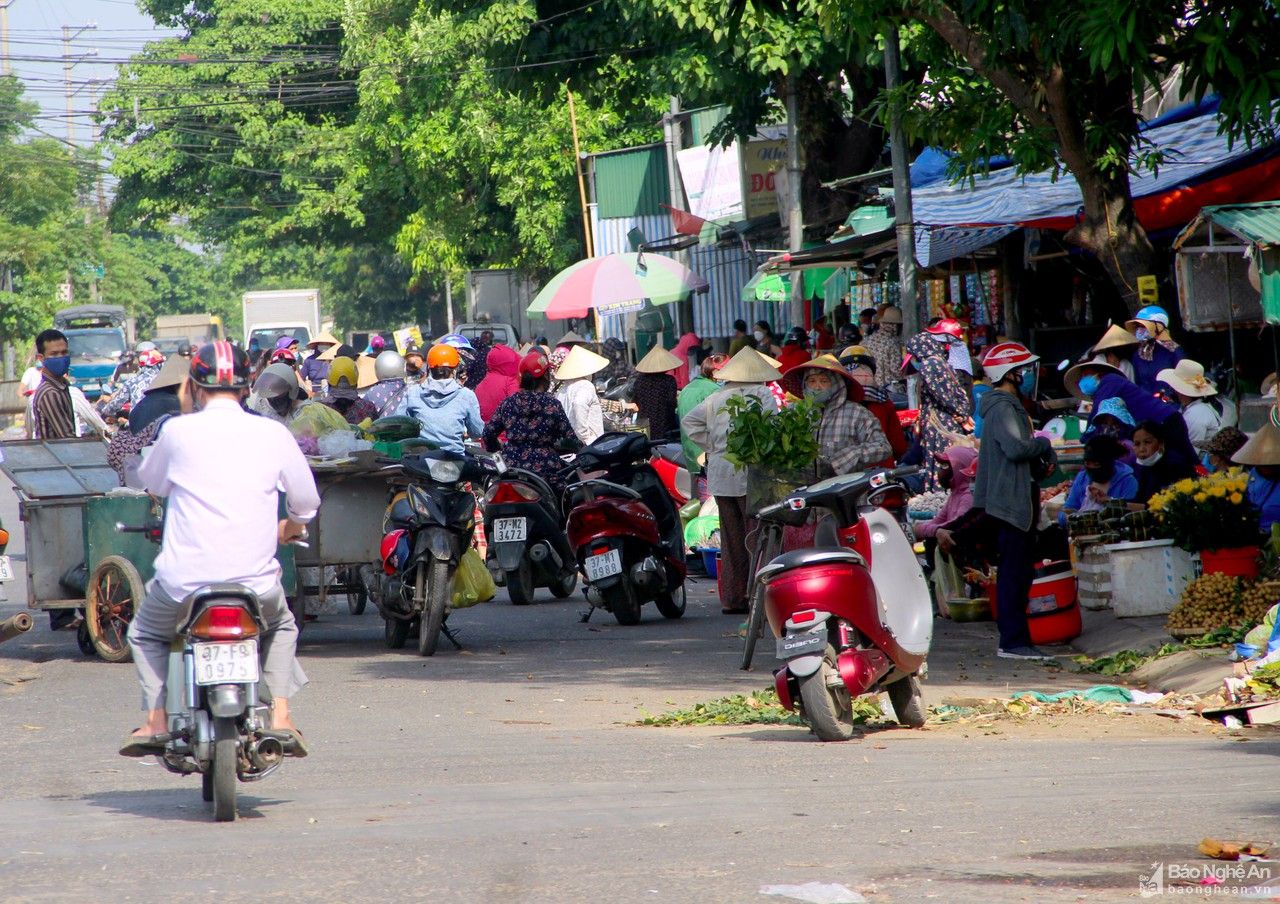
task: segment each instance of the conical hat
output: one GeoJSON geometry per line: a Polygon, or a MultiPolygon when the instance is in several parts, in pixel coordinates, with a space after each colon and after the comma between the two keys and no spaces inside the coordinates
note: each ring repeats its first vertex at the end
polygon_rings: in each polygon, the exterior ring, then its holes
{"type": "Polygon", "coordinates": [[[670,352],[664,349],[659,345],[655,345],[635,367],[635,372],[654,374],[665,373],[685,365],[682,361],[670,352]]]}
{"type": "Polygon", "coordinates": [[[609,365],[609,360],[580,345],[574,345],[555,372],[556,379],[563,381],[591,376],[609,365]]]}
{"type": "Polygon", "coordinates": [[[1253,466],[1264,465],[1280,465],[1280,428],[1268,419],[1262,426],[1248,441],[1245,445],[1231,457],[1231,461],[1238,464],[1253,466]]]}
{"type": "Polygon", "coordinates": [[[1112,324],[1091,351],[1097,353],[1108,349],[1140,345],[1138,338],[1120,325],[1112,324]]]}
{"type": "Polygon", "coordinates": [[[744,347],[730,361],[717,371],[715,375],[717,380],[733,383],[766,383],[781,380],[781,374],[777,368],[769,363],[769,359],[751,347],[744,347]]]}
{"type": "Polygon", "coordinates": [[[782,376],[781,385],[784,390],[798,397],[804,395],[804,380],[808,371],[821,370],[842,378],[846,388],[847,398],[853,401],[863,401],[865,394],[862,385],[850,375],[838,359],[828,354],[792,367],[782,376]]]}
{"type": "Polygon", "coordinates": [[[158,373],[145,390],[144,394],[157,390],[181,385],[185,380],[189,372],[189,360],[181,355],[174,354],[168,357],[158,373]]]}
{"type": "Polygon", "coordinates": [[[319,353],[318,358],[323,361],[333,361],[337,356],[340,345],[338,344],[334,344],[329,346],[319,353]]]}
{"type": "Polygon", "coordinates": [[[363,390],[373,386],[378,382],[375,366],[375,358],[371,356],[362,354],[356,359],[356,363],[358,376],[357,388],[363,390]]]}
{"type": "Polygon", "coordinates": [[[569,345],[577,343],[586,343],[587,340],[572,330],[570,330],[557,340],[556,345],[569,345]]]}
{"type": "Polygon", "coordinates": [[[758,352],[763,360],[776,370],[780,372],[783,370],[783,364],[777,359],[761,352],[758,352]]]}
{"type": "Polygon", "coordinates": [[[335,346],[340,344],[340,340],[336,338],[327,330],[314,337],[307,343],[307,347],[310,348],[323,344],[327,344],[335,346]]]}
{"type": "Polygon", "coordinates": [[[1079,382],[1086,368],[1099,370],[1104,373],[1113,373],[1123,376],[1122,371],[1108,363],[1102,355],[1098,355],[1089,360],[1075,365],[1068,369],[1064,377],[1064,385],[1070,393],[1077,398],[1083,400],[1088,398],[1079,390],[1079,382]]]}

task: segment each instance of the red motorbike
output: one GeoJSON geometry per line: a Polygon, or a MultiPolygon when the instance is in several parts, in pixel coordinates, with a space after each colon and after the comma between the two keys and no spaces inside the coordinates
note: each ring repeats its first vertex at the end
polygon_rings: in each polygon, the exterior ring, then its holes
{"type": "Polygon", "coordinates": [[[852,700],[865,694],[886,691],[900,724],[918,728],[926,721],[919,680],[924,674],[931,641],[933,610],[929,589],[914,551],[905,509],[907,489],[900,479],[918,469],[902,468],[839,476],[800,489],[759,513],[766,531],[780,532],[781,526],[803,524],[816,509],[820,515],[814,547],[781,554],[758,570],[748,633],[752,635],[761,606],[777,642],[777,657],[787,663],[775,673],[775,685],[782,704],[789,709],[799,708],[815,734],[822,740],[845,740],[853,735],[852,700]]]}
{"type": "Polygon", "coordinates": [[[678,512],[665,486],[649,460],[653,444],[640,433],[606,433],[578,453],[573,467],[584,479],[567,487],[567,536],[585,580],[586,597],[593,607],[611,611],[620,625],[634,625],[640,621],[642,605],[651,600],[666,619],[683,616],[686,605],[684,582],[686,575],[682,529],[678,512]]]}

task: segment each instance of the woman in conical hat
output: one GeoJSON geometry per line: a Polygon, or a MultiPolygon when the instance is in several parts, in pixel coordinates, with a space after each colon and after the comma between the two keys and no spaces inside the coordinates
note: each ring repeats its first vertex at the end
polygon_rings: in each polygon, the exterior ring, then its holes
{"type": "Polygon", "coordinates": [[[672,372],[685,365],[683,361],[656,344],[637,365],[632,391],[632,398],[638,408],[639,415],[648,421],[650,438],[656,441],[662,441],[679,426],[676,420],[676,409],[678,388],[672,372]]]}
{"type": "Polygon", "coordinates": [[[1269,535],[1273,524],[1280,520],[1280,411],[1273,407],[1269,418],[1231,458],[1231,462],[1251,468],[1246,491],[1247,499],[1261,511],[1260,527],[1263,535],[1269,535]]]}
{"type": "Polygon", "coordinates": [[[1122,326],[1113,323],[1090,351],[1091,355],[1101,355],[1106,362],[1121,371],[1123,375],[1132,382],[1134,378],[1134,368],[1130,358],[1139,345],[1138,338],[1122,326]]]}

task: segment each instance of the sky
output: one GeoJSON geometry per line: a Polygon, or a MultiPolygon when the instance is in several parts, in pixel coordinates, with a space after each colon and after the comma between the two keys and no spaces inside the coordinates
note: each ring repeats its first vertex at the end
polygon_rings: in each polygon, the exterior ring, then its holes
{"type": "MultiPolygon", "coordinates": [[[[9,9],[9,51],[13,73],[26,82],[27,96],[42,107],[42,116],[36,125],[61,139],[67,138],[66,105],[62,57],[61,26],[66,25],[77,27],[93,23],[98,27],[82,33],[71,42],[73,56],[97,50],[97,57],[76,62],[72,74],[74,84],[93,79],[114,79],[116,62],[140,50],[145,42],[166,34],[130,0],[12,0],[9,9]]],[[[80,86],[73,98],[75,141],[81,145],[90,143],[94,136],[91,112],[93,104],[91,87],[80,86]]]]}

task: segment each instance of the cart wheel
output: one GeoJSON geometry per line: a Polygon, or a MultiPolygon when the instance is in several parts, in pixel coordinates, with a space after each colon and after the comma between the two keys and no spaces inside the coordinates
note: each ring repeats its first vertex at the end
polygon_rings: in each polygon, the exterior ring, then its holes
{"type": "Polygon", "coordinates": [[[78,626],[76,637],[79,648],[82,653],[87,656],[97,656],[97,651],[90,637],[85,623],[83,622],[78,626]]]}
{"type": "Polygon", "coordinates": [[[109,662],[125,662],[131,655],[126,634],[131,620],[144,595],[143,581],[135,566],[128,559],[114,555],[103,558],[94,570],[89,582],[84,624],[93,647],[101,658],[109,662]]]}
{"type": "Polygon", "coordinates": [[[348,574],[351,578],[348,584],[347,599],[349,612],[353,615],[362,615],[365,611],[368,600],[368,594],[360,575],[353,570],[348,574]]]}

